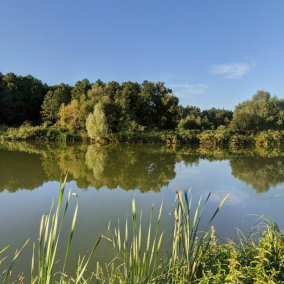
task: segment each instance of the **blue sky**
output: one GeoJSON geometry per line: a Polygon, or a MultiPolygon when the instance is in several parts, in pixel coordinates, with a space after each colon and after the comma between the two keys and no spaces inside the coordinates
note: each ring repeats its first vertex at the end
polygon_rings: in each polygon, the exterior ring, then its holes
{"type": "Polygon", "coordinates": [[[117,0],[85,1],[59,0],[55,1],[23,0],[0,0],[0,73],[14,72],[18,75],[31,75],[49,84],[67,83],[74,85],[76,81],[86,78],[93,82],[99,78],[106,82],[114,80],[121,83],[128,80],[140,82],[144,80],[165,82],[166,86],[172,88],[183,105],[195,105],[203,109],[214,107],[232,109],[240,102],[250,98],[258,90],[265,90],[283,99],[284,93],[284,16],[284,0],[278,0],[197,0],[193,1],[143,0],[117,0]]]}

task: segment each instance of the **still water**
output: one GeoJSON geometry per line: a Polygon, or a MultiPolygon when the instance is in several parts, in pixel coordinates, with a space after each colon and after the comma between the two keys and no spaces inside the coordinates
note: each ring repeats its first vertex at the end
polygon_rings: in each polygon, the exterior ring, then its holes
{"type": "MultiPolygon", "coordinates": [[[[111,232],[107,227],[115,228],[118,218],[123,225],[127,213],[131,214],[131,201],[135,197],[138,211],[143,210],[143,226],[146,234],[152,203],[155,207],[154,220],[157,216],[159,208],[163,201],[161,229],[166,231],[166,237],[170,236],[173,225],[173,217],[168,214],[175,207],[174,200],[176,190],[186,191],[192,188],[194,205],[202,194],[206,198],[211,191],[211,196],[205,208],[201,229],[205,229],[208,222],[223,198],[229,193],[229,196],[213,223],[216,229],[217,236],[223,239],[236,237],[236,227],[246,232],[257,223],[257,215],[269,214],[283,230],[284,226],[284,196],[271,198],[283,193],[284,171],[284,154],[279,150],[266,151],[262,149],[246,150],[232,150],[180,147],[152,145],[90,145],[78,143],[67,144],[49,143],[0,142],[0,249],[13,242],[8,254],[10,259],[26,240],[30,238],[30,242],[21,254],[13,270],[15,276],[23,270],[28,280],[30,273],[30,267],[32,251],[32,243],[37,243],[40,219],[42,215],[48,213],[53,198],[56,202],[61,173],[68,174],[66,190],[70,189],[79,195],[79,212],[69,260],[69,268],[71,272],[80,255],[88,254],[99,236],[103,234],[111,237],[111,232]]],[[[59,247],[58,260],[63,259],[72,218],[76,203],[73,197],[59,247]]],[[[103,242],[95,255],[92,265],[99,259],[102,263],[108,262],[115,256],[116,251],[109,242],[103,242]]]]}

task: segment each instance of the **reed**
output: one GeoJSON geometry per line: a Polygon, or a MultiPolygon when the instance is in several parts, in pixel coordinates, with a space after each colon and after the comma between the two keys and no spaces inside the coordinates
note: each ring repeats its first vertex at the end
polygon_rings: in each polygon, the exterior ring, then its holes
{"type": "MultiPolygon", "coordinates": [[[[61,270],[58,272],[54,272],[56,261],[56,257],[61,231],[63,227],[67,211],[69,206],[71,194],[71,189],[68,193],[66,203],[63,210],[62,206],[67,176],[66,174],[64,181],[60,180],[59,192],[58,197],[58,202],[55,210],[53,213],[54,201],[52,204],[49,215],[42,215],[39,232],[39,243],[36,257],[35,243],[33,246],[33,253],[31,267],[31,283],[45,284],[54,283],[56,277],[56,283],[86,283],[85,273],[88,264],[91,258],[102,238],[102,237],[99,238],[93,248],[88,258],[83,257],[81,260],[79,257],[78,265],[74,276],[67,275],[65,271],[67,261],[69,254],[75,228],[78,211],[78,198],[77,194],[73,193],[77,201],[68,238],[64,261],[61,270]],[[37,259],[37,274],[35,271],[35,262],[37,259]],[[59,216],[62,210],[63,212],[62,217],[59,216]]],[[[93,276],[91,275],[88,279],[90,280],[93,276]]]]}
{"type": "MultiPolygon", "coordinates": [[[[176,208],[170,213],[174,215],[173,231],[170,240],[170,248],[165,254],[161,255],[161,248],[165,243],[164,232],[160,232],[160,224],[162,215],[163,203],[159,209],[157,218],[154,222],[154,206],[152,206],[149,223],[147,231],[143,232],[142,227],[143,213],[137,214],[135,198],[132,203],[131,223],[127,215],[124,228],[118,222],[117,227],[113,229],[113,238],[99,237],[88,256],[79,257],[77,266],[72,276],[66,272],[66,267],[74,233],[78,211],[78,197],[75,193],[76,205],[66,245],[65,256],[60,268],[57,262],[57,252],[60,235],[62,230],[72,194],[70,190],[64,207],[63,202],[66,178],[60,184],[57,207],[53,210],[54,204],[53,202],[49,214],[42,216],[39,233],[39,243],[33,245],[33,254],[31,264],[31,283],[45,284],[54,283],[66,284],[71,283],[158,283],[284,283],[284,234],[269,216],[260,216],[261,224],[247,236],[238,230],[238,240],[230,240],[225,243],[218,243],[212,223],[228,196],[224,197],[209,221],[204,231],[199,230],[204,209],[210,197],[209,193],[204,203],[201,196],[194,207],[191,191],[185,192],[175,192],[176,208]],[[87,269],[90,261],[102,239],[112,242],[117,252],[116,256],[104,266],[98,261],[95,269],[87,269]],[[147,236],[144,243],[142,239],[143,234],[147,236]]],[[[11,274],[12,267],[21,251],[26,245],[28,240],[15,255],[10,266],[3,274],[3,283],[12,283],[11,274]]],[[[23,276],[13,283],[24,283],[23,276]]],[[[10,246],[6,246],[0,253],[1,256],[10,246]]],[[[2,257],[0,264],[7,258],[2,257]]]]}
{"type": "Polygon", "coordinates": [[[165,232],[159,233],[163,204],[160,207],[156,224],[156,228],[153,233],[152,227],[153,219],[154,205],[152,206],[150,220],[147,235],[146,247],[142,250],[142,219],[143,217],[142,210],[137,217],[136,203],[134,198],[132,204],[132,220],[130,229],[127,215],[126,217],[124,233],[124,237],[122,237],[122,232],[119,220],[117,226],[114,230],[113,241],[113,245],[117,250],[118,252],[115,258],[111,260],[106,266],[104,270],[98,262],[96,277],[102,283],[150,283],[157,275],[160,267],[158,264],[158,260],[164,233],[165,232]],[[131,235],[129,230],[133,233],[131,235]]]}
{"type": "MultiPolygon", "coordinates": [[[[211,194],[208,195],[203,206],[201,206],[202,196],[200,198],[195,209],[192,206],[192,200],[191,189],[187,192],[176,192],[177,208],[172,211],[175,218],[172,240],[172,245],[168,259],[164,266],[164,272],[160,276],[161,280],[166,283],[190,283],[198,277],[196,271],[200,264],[201,260],[206,253],[210,245],[212,236],[210,236],[208,230],[201,232],[199,229],[200,223],[205,205],[209,199],[211,194]]],[[[228,194],[221,202],[207,225],[208,228],[211,223],[227,198],[228,194]]]]}
{"type": "MultiPolygon", "coordinates": [[[[17,249],[11,263],[8,268],[4,270],[0,276],[2,278],[3,276],[3,280],[2,282],[3,284],[7,282],[8,280],[10,284],[11,282],[12,269],[14,265],[16,260],[20,254],[21,252],[28,243],[29,242],[29,238],[24,244],[19,251],[17,249]]],[[[2,254],[12,245],[10,244],[1,250],[0,253],[0,254],[2,258],[2,254]]],[[[0,261],[0,266],[7,258],[7,256],[4,256],[0,261]]],[[[19,284],[22,278],[21,276],[18,277],[19,282],[19,284]]]]}

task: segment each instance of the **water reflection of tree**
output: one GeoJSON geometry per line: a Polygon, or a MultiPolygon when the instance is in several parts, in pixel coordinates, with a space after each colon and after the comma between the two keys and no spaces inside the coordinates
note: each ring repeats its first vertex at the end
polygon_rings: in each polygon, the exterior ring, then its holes
{"type": "Polygon", "coordinates": [[[102,175],[106,166],[108,154],[107,151],[105,147],[101,147],[98,145],[92,145],[88,147],[85,158],[86,164],[89,170],[92,170],[94,179],[99,181],[102,177],[102,175]]]}
{"type": "Polygon", "coordinates": [[[260,193],[268,191],[270,187],[275,187],[280,184],[284,182],[284,157],[263,158],[257,157],[234,156],[230,159],[230,163],[232,171],[232,175],[237,178],[252,186],[252,188],[256,190],[257,193],[260,193]]]}
{"type": "Polygon", "coordinates": [[[6,189],[10,192],[15,192],[19,189],[27,189],[32,190],[40,186],[45,182],[48,181],[48,177],[42,167],[40,157],[36,154],[31,154],[20,152],[9,152],[5,150],[0,150],[0,190],[1,192],[6,189]]]}
{"type": "Polygon", "coordinates": [[[139,189],[142,193],[150,190],[159,192],[161,188],[168,185],[170,180],[175,177],[175,164],[177,160],[177,154],[176,150],[152,145],[98,145],[76,144],[70,145],[58,143],[50,143],[44,144],[30,143],[9,142],[7,143],[0,143],[1,154],[0,165],[0,190],[7,189],[12,192],[22,188],[31,189],[38,187],[47,181],[52,180],[58,181],[61,173],[68,173],[68,181],[75,180],[79,188],[85,189],[91,186],[97,189],[104,187],[111,189],[119,187],[125,190],[139,189]]]}
{"type": "Polygon", "coordinates": [[[63,143],[54,143],[0,142],[0,192],[7,188],[11,193],[23,188],[31,190],[40,186],[45,182],[52,180],[58,181],[61,173],[69,173],[68,180],[75,180],[79,188],[86,189],[90,186],[99,189],[105,186],[110,189],[119,187],[125,190],[139,189],[142,193],[150,190],[158,192],[163,187],[168,185],[175,176],[175,164],[182,161],[186,167],[198,166],[200,159],[207,160],[211,162],[229,160],[232,170],[232,175],[250,185],[258,192],[265,192],[271,187],[275,187],[284,181],[284,152],[272,151],[263,152],[263,149],[230,151],[217,148],[200,148],[148,145],[91,145],[76,143],[70,145],[63,143]]]}
{"type": "Polygon", "coordinates": [[[176,153],[161,152],[159,148],[135,145],[128,146],[126,145],[114,145],[110,146],[90,145],[86,153],[86,164],[89,170],[92,170],[93,176],[91,180],[89,180],[90,184],[97,189],[105,186],[111,189],[119,187],[125,190],[139,189],[141,192],[150,191],[158,191],[163,187],[168,185],[170,180],[175,177],[175,161],[176,153]]]}

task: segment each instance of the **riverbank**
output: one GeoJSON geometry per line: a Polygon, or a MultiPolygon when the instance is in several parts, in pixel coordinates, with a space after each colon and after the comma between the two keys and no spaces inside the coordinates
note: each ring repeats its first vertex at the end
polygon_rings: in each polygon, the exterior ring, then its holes
{"type": "MultiPolygon", "coordinates": [[[[279,147],[284,145],[284,131],[273,130],[269,130],[256,133],[251,132],[241,133],[224,128],[224,129],[200,131],[198,130],[154,130],[128,131],[116,133],[111,133],[101,139],[97,142],[106,143],[117,143],[121,142],[132,143],[144,143],[167,144],[181,144],[210,146],[217,146],[228,145],[231,147],[248,146],[265,147],[279,147]]],[[[21,127],[15,128],[4,126],[0,126],[0,140],[30,140],[53,141],[88,141],[90,139],[85,131],[74,131],[66,130],[55,127],[49,127],[45,124],[38,126],[22,125],[21,127]]]]}

